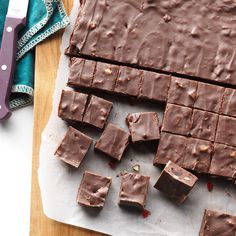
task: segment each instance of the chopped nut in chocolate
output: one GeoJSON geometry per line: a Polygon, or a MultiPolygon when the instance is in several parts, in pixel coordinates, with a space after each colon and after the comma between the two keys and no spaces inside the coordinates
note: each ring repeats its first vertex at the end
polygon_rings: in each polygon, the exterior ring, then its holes
{"type": "Polygon", "coordinates": [[[106,177],[102,176],[86,171],[83,175],[82,181],[81,181],[77,197],[77,203],[90,207],[94,207],[99,208],[103,207],[112,181],[111,177],[106,177]]]}
{"type": "Polygon", "coordinates": [[[148,188],[150,176],[144,176],[140,174],[130,173],[125,172],[121,174],[122,179],[121,180],[121,184],[119,198],[119,205],[123,206],[127,206],[136,207],[142,209],[144,209],[148,188]]]}
{"type": "Polygon", "coordinates": [[[97,142],[95,146],[95,149],[100,151],[115,159],[120,161],[127,146],[128,146],[130,137],[129,133],[110,123],[109,123],[103,132],[101,136],[97,142]]]}
{"type": "Polygon", "coordinates": [[[92,139],[86,135],[75,129],[71,127],[70,126],[60,145],[57,149],[55,153],[55,157],[56,156],[61,160],[77,168],[79,167],[82,161],[87,153],[90,146],[92,142],[92,139]]]}
{"type": "Polygon", "coordinates": [[[177,165],[170,161],[169,161],[162,172],[156,183],[154,187],[163,193],[172,200],[178,204],[179,204],[183,203],[186,199],[189,193],[194,186],[198,178],[189,172],[177,165]]]}
{"type": "Polygon", "coordinates": [[[159,123],[159,119],[156,112],[144,112],[142,113],[137,113],[129,114],[126,118],[126,122],[128,126],[130,131],[131,137],[133,143],[137,142],[159,140],[160,136],[159,123]]]}
{"type": "Polygon", "coordinates": [[[91,97],[89,103],[87,107],[84,115],[83,122],[84,122],[100,129],[103,129],[106,123],[108,117],[113,106],[113,103],[102,98],[98,97],[94,95],[91,95],[91,97]]]}

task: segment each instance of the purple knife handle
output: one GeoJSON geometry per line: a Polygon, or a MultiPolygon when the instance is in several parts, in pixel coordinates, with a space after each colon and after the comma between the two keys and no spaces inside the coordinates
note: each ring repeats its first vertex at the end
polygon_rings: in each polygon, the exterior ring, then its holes
{"type": "Polygon", "coordinates": [[[0,53],[0,122],[6,120],[11,116],[11,112],[9,108],[9,99],[14,76],[16,61],[17,43],[19,30],[22,29],[25,24],[25,19],[15,18],[8,16],[6,18],[3,34],[0,53]]]}

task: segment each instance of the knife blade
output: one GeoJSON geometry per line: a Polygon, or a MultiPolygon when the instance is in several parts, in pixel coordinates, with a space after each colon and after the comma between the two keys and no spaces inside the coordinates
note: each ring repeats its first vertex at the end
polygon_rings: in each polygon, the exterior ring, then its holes
{"type": "Polygon", "coordinates": [[[9,100],[14,76],[16,60],[17,43],[18,35],[19,31],[25,26],[29,0],[9,0],[8,10],[3,31],[0,53],[0,122],[7,120],[11,116],[11,112],[9,108],[9,100]]]}

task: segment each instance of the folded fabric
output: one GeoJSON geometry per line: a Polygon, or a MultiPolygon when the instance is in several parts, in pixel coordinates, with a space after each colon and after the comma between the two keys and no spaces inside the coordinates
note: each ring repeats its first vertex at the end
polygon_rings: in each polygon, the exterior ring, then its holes
{"type": "MultiPolygon", "coordinates": [[[[40,42],[46,38],[60,29],[66,27],[69,23],[69,19],[65,11],[63,4],[61,0],[29,0],[29,4],[27,18],[27,25],[20,33],[18,42],[17,61],[15,75],[10,102],[11,109],[17,108],[31,104],[32,104],[33,100],[34,84],[34,47],[40,42]]],[[[0,0],[0,41],[1,43],[3,29],[8,7],[9,0],[0,0]]]]}

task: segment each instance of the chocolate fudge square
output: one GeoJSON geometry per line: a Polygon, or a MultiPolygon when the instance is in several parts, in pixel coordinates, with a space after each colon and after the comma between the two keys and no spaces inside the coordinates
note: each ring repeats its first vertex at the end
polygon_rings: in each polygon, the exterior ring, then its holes
{"type": "Polygon", "coordinates": [[[120,161],[123,155],[123,154],[129,143],[130,134],[116,126],[110,123],[109,123],[103,132],[101,136],[97,142],[95,146],[95,149],[100,151],[117,160],[120,161]]]}
{"type": "Polygon", "coordinates": [[[174,163],[170,161],[169,161],[162,172],[157,181],[154,187],[163,193],[173,201],[178,204],[179,204],[183,203],[186,199],[189,193],[194,186],[198,178],[189,172],[174,163]]]}
{"type": "Polygon", "coordinates": [[[231,179],[235,179],[236,177],[236,148],[229,146],[221,144],[215,143],[214,146],[214,150],[211,161],[209,173],[213,175],[224,177],[231,179]]]}
{"type": "Polygon", "coordinates": [[[168,103],[165,110],[163,123],[162,126],[162,131],[164,131],[176,134],[185,135],[185,136],[189,135],[191,127],[192,119],[192,115],[193,109],[191,108],[177,105],[171,104],[168,103]]]}
{"type": "Polygon", "coordinates": [[[92,88],[103,90],[110,92],[113,92],[116,82],[119,71],[119,66],[115,65],[107,64],[108,63],[97,62],[96,70],[94,76],[93,82],[92,84],[92,88]]]}
{"type": "Polygon", "coordinates": [[[220,112],[221,105],[225,88],[215,85],[208,84],[199,82],[198,85],[197,94],[197,98],[195,104],[194,102],[194,107],[197,108],[207,111],[218,113],[220,112]]]}
{"type": "Polygon", "coordinates": [[[157,150],[156,156],[154,159],[154,165],[161,165],[166,164],[170,160],[175,163],[181,166],[183,165],[183,164],[187,142],[187,138],[183,136],[162,132],[161,136],[157,150]]]}
{"type": "Polygon", "coordinates": [[[91,97],[89,103],[87,107],[83,118],[83,122],[91,125],[97,128],[102,129],[103,129],[105,125],[111,110],[113,106],[113,103],[102,98],[98,97],[94,95],[91,95],[91,97]]]}
{"type": "Polygon", "coordinates": [[[210,210],[206,209],[203,216],[201,228],[199,234],[199,236],[235,236],[236,234],[236,216],[231,215],[226,213],[215,211],[210,210]]]}
{"type": "Polygon", "coordinates": [[[129,114],[126,118],[126,122],[129,128],[131,136],[131,139],[133,143],[137,142],[148,141],[159,140],[160,136],[159,123],[159,119],[156,112],[144,112],[142,113],[137,113],[129,114]]]}
{"type": "Polygon", "coordinates": [[[227,145],[236,146],[236,131],[235,133],[236,127],[236,118],[229,117],[220,115],[219,118],[219,120],[217,128],[216,137],[215,141],[218,143],[226,144],[227,145]]]}
{"type": "Polygon", "coordinates": [[[135,97],[138,96],[141,84],[142,74],[140,70],[124,66],[121,66],[115,88],[114,92],[126,95],[135,96],[135,97]]]}
{"type": "Polygon", "coordinates": [[[102,176],[86,171],[83,175],[80,185],[77,197],[77,203],[90,207],[98,208],[102,208],[103,207],[112,181],[111,177],[106,177],[102,176]]]}
{"type": "Polygon", "coordinates": [[[222,114],[230,116],[236,117],[236,89],[226,88],[224,93],[223,100],[222,104],[221,113],[222,114]]]}
{"type": "Polygon", "coordinates": [[[86,106],[88,95],[86,94],[74,91],[67,91],[63,90],[62,92],[58,110],[58,116],[64,120],[72,122],[82,122],[83,117],[86,106]]]}
{"type": "Polygon", "coordinates": [[[188,138],[183,165],[181,166],[187,169],[193,170],[200,173],[208,173],[210,167],[211,157],[213,149],[212,143],[208,141],[192,138],[188,138]]]}
{"type": "Polygon", "coordinates": [[[194,104],[196,100],[197,94],[197,90],[198,82],[186,79],[174,77],[172,77],[170,86],[168,98],[168,102],[171,103],[179,105],[192,107],[194,104]]]}
{"type": "Polygon", "coordinates": [[[78,58],[74,58],[70,66],[70,72],[68,82],[68,86],[77,87],[85,87],[90,88],[92,84],[93,79],[96,65],[96,61],[86,60],[85,60],[78,58]]]}
{"type": "Polygon", "coordinates": [[[211,112],[195,109],[193,110],[192,127],[190,133],[191,136],[196,138],[208,140],[210,141],[214,141],[216,132],[217,124],[219,116],[220,115],[211,112]]]}
{"type": "Polygon", "coordinates": [[[146,198],[148,190],[148,188],[150,177],[139,174],[123,172],[121,175],[121,184],[119,196],[119,205],[122,206],[126,206],[135,207],[140,209],[144,209],[145,205],[146,198]]]}
{"type": "Polygon", "coordinates": [[[55,153],[55,157],[56,156],[61,160],[77,168],[79,167],[81,163],[88,151],[90,146],[92,143],[92,139],[86,135],[75,129],[69,126],[68,130],[61,143],[57,149],[55,153]]]}
{"type": "Polygon", "coordinates": [[[155,101],[162,102],[166,102],[167,98],[170,81],[171,76],[169,75],[160,74],[155,72],[147,71],[143,71],[143,79],[140,91],[139,96],[141,99],[145,99],[155,101]]]}

